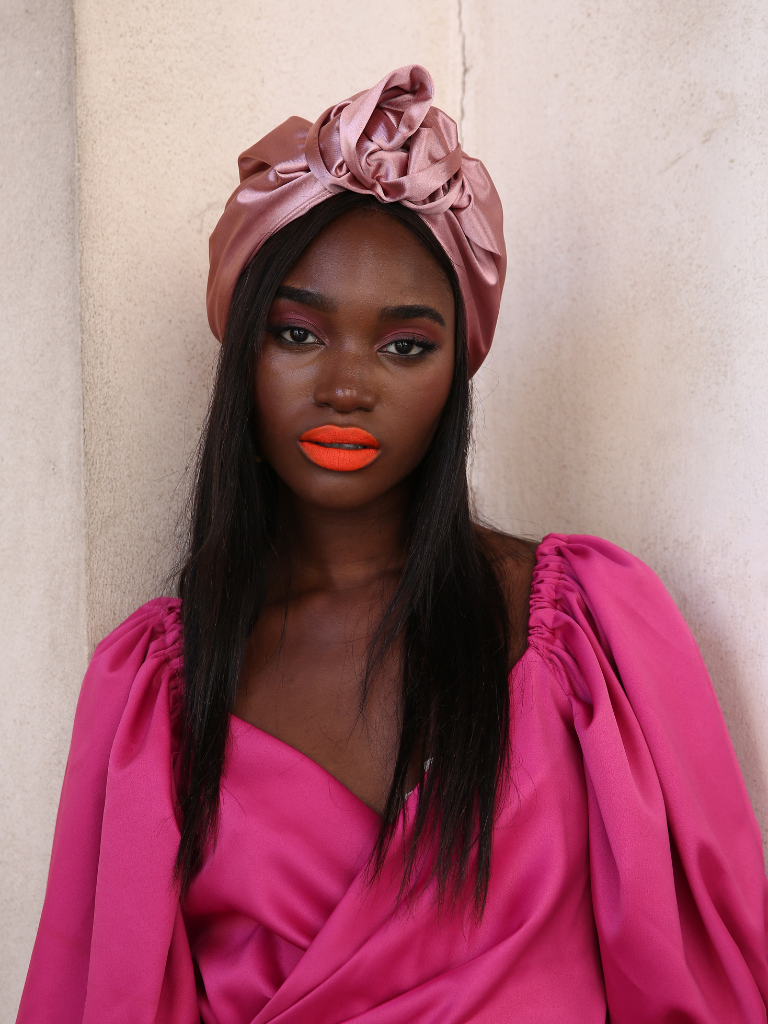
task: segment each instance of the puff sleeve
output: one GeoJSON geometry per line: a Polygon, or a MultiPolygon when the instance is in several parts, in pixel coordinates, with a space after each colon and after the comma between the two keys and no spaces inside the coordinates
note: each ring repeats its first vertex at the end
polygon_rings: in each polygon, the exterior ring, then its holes
{"type": "Polygon", "coordinates": [[[539,548],[539,563],[551,578],[557,576],[556,599],[537,613],[548,618],[548,655],[558,661],[561,677],[567,680],[575,730],[583,752],[588,805],[592,897],[611,1024],[660,1022],[765,1024],[768,999],[768,958],[766,952],[767,887],[760,834],[718,702],[696,643],[663,584],[642,562],[608,542],[589,537],[550,535],[539,548]]]}
{"type": "Polygon", "coordinates": [[[85,677],[78,704],[57,819],[44,906],[16,1024],[185,1024],[199,1021],[193,967],[171,873],[180,837],[174,816],[172,767],[173,737],[171,704],[180,658],[179,601],[161,598],[140,608],[97,647],[85,677]]]}

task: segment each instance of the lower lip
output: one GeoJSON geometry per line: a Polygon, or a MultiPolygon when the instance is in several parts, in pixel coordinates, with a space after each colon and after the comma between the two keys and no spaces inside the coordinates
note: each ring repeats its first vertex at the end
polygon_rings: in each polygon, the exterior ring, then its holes
{"type": "Polygon", "coordinates": [[[367,447],[353,448],[342,448],[318,444],[310,441],[300,441],[299,445],[306,456],[314,463],[322,468],[339,472],[349,472],[364,468],[372,463],[379,455],[379,449],[367,447]]]}

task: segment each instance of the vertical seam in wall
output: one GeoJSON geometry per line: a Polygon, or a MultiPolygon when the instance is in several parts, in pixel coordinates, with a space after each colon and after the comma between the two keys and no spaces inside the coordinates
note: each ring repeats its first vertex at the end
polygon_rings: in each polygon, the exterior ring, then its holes
{"type": "Polygon", "coordinates": [[[88,597],[88,541],[86,495],[86,463],[83,342],[82,287],[82,264],[80,218],[80,189],[78,91],[78,64],[77,21],[75,7],[75,0],[70,0],[70,10],[73,51],[72,96],[74,122],[74,219],[77,299],[77,330],[79,341],[81,426],[80,435],[80,456],[81,460],[80,475],[81,507],[82,511],[81,520],[83,558],[81,569],[81,583],[83,599],[83,635],[81,639],[86,663],[90,659],[88,597]]]}
{"type": "Polygon", "coordinates": [[[458,128],[459,132],[459,140],[463,147],[464,139],[464,129],[466,84],[468,69],[466,55],[466,36],[464,22],[463,0],[457,0],[457,14],[460,45],[461,67],[461,79],[458,128]]]}
{"type": "MultiPolygon", "coordinates": [[[[457,21],[460,50],[460,90],[458,125],[459,143],[464,147],[465,109],[467,77],[469,69],[467,62],[467,45],[466,30],[464,22],[464,0],[457,0],[457,21]]],[[[477,394],[474,381],[470,381],[472,406],[470,449],[468,455],[468,478],[472,511],[474,516],[479,517],[478,502],[477,441],[477,425],[478,413],[477,394]]]]}

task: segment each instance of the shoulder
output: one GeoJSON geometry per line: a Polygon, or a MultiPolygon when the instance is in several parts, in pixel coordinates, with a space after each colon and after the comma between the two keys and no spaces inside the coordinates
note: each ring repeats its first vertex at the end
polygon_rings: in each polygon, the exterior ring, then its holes
{"type": "Polygon", "coordinates": [[[149,645],[157,641],[177,642],[180,638],[181,602],[178,598],[160,597],[149,601],[137,609],[98,643],[94,651],[93,659],[100,658],[117,648],[124,650],[132,646],[149,645]]]}
{"type": "Polygon", "coordinates": [[[654,663],[668,678],[670,666],[685,664],[697,674],[704,665],[696,643],[679,609],[657,574],[637,556],[604,539],[586,535],[549,534],[538,547],[531,599],[531,640],[536,645],[564,645],[571,648],[585,640],[592,650],[602,649],[615,664],[621,662],[627,672],[632,665],[654,663]]]}
{"type": "Polygon", "coordinates": [[[550,589],[559,600],[566,601],[577,590],[588,604],[613,614],[632,609],[648,611],[660,607],[667,611],[674,609],[677,618],[679,613],[664,585],[654,571],[637,556],[605,539],[588,535],[548,534],[537,547],[534,586],[541,584],[550,589]]]}
{"type": "Polygon", "coordinates": [[[475,523],[476,536],[486,555],[507,586],[511,586],[516,592],[510,596],[518,599],[529,592],[536,562],[537,542],[509,535],[481,524],[475,523]]]}
{"type": "Polygon", "coordinates": [[[175,689],[181,661],[181,602],[176,599],[164,597],[147,602],[135,611],[100,642],[94,652],[84,678],[78,705],[78,717],[101,718],[113,722],[118,720],[132,694],[156,689],[159,681],[164,681],[169,688],[175,689]]]}
{"type": "Polygon", "coordinates": [[[573,642],[578,634],[600,647],[626,650],[628,646],[649,642],[658,651],[684,646],[692,658],[699,658],[698,649],[679,610],[656,573],[638,557],[605,539],[589,535],[549,533],[540,543],[509,535],[476,523],[476,536],[498,577],[507,608],[513,661],[517,660],[529,644],[544,649],[555,643],[573,642]]]}
{"type": "Polygon", "coordinates": [[[551,533],[545,536],[537,548],[537,561],[553,555],[561,557],[569,564],[578,565],[591,563],[593,567],[602,566],[606,571],[610,567],[636,570],[645,573],[652,573],[651,569],[638,557],[606,539],[586,534],[567,534],[551,533]]]}

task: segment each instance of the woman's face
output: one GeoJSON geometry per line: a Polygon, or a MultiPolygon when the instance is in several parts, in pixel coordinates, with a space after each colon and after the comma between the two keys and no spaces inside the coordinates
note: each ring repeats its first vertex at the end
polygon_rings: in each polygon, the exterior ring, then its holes
{"type": "Polygon", "coordinates": [[[440,266],[405,225],[378,211],[360,210],[341,216],[317,236],[284,280],[271,307],[255,378],[257,433],[261,453],[292,492],[305,501],[328,508],[349,509],[361,507],[397,487],[422,460],[433,437],[451,386],[454,361],[455,312],[451,287],[440,266]]]}

